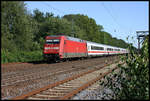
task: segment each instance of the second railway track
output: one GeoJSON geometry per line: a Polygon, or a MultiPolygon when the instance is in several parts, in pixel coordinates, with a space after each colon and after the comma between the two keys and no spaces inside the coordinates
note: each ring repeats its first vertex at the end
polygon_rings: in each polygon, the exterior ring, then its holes
{"type": "Polygon", "coordinates": [[[68,99],[72,97],[76,94],[82,90],[86,88],[98,80],[102,78],[106,75],[110,73],[113,70],[117,68],[116,64],[111,65],[113,66],[97,66],[95,69],[87,71],[88,72],[81,73],[65,79],[49,85],[39,89],[33,91],[26,94],[21,95],[11,99],[12,100],[26,99],[29,100],[55,100],[62,99],[60,100],[67,99],[68,99]]]}

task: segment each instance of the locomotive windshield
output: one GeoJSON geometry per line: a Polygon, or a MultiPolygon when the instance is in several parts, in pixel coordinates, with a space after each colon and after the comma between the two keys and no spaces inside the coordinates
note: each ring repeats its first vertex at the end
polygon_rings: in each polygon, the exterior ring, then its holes
{"type": "Polygon", "coordinates": [[[59,44],[60,42],[60,40],[58,39],[48,39],[47,41],[46,39],[46,44],[59,44]]]}

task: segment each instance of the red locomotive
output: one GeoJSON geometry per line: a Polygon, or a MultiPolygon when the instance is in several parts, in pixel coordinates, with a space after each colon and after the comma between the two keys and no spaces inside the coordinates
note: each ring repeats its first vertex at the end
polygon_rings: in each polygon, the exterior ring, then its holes
{"type": "Polygon", "coordinates": [[[87,50],[86,41],[80,39],[67,36],[58,35],[56,36],[52,35],[54,36],[47,36],[46,38],[46,42],[44,46],[44,52],[43,50],[44,58],[47,60],[54,60],[56,61],[68,58],[79,57],[87,57],[87,50]]]}
{"type": "Polygon", "coordinates": [[[128,53],[128,50],[126,49],[121,48],[108,45],[101,44],[93,42],[82,40],[78,38],[71,37],[63,35],[51,35],[46,37],[46,41],[44,45],[43,56],[44,54],[44,59],[48,60],[52,60],[56,61],[68,59],[73,58],[79,57],[83,57],[100,56],[104,55],[121,54],[128,53]]]}

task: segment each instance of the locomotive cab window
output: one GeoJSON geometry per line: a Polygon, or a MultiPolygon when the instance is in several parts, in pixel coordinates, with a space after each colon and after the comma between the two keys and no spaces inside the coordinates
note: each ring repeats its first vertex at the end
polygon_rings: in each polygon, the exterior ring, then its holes
{"type": "Polygon", "coordinates": [[[49,44],[59,44],[60,42],[60,40],[58,39],[50,39],[46,40],[46,43],[49,44]]]}

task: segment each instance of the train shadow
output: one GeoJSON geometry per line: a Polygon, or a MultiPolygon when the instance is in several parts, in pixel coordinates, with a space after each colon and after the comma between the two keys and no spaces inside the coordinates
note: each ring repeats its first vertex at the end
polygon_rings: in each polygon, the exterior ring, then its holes
{"type": "Polygon", "coordinates": [[[44,60],[34,61],[30,61],[26,63],[35,64],[54,64],[58,63],[67,62],[73,61],[82,60],[78,58],[74,58],[72,59],[63,60],[57,61],[48,61],[44,60]]]}
{"type": "Polygon", "coordinates": [[[84,60],[97,58],[108,57],[110,56],[95,56],[97,57],[93,57],[79,58],[72,58],[64,60],[56,61],[48,61],[44,60],[34,61],[30,61],[26,63],[37,64],[54,64],[64,62],[68,62],[75,61],[84,60]]]}
{"type": "Polygon", "coordinates": [[[35,64],[52,64],[57,62],[51,61],[47,62],[49,61],[40,60],[38,61],[30,61],[26,63],[35,64]]]}

